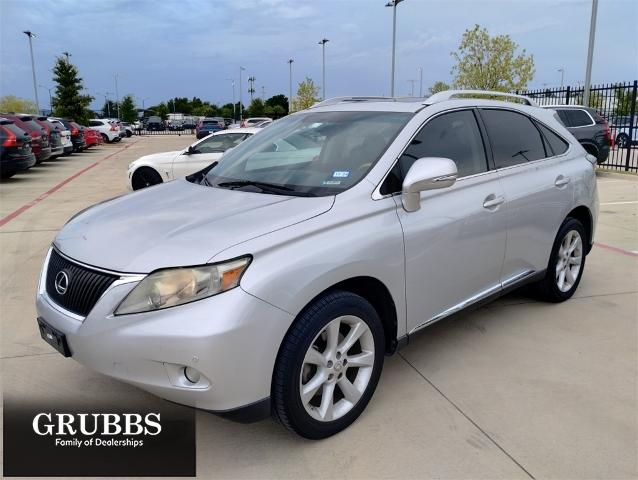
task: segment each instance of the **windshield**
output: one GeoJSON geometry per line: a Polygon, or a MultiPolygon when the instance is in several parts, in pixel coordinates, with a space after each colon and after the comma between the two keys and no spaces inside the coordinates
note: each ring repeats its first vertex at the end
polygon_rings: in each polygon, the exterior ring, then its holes
{"type": "Polygon", "coordinates": [[[205,182],[211,186],[290,195],[320,196],[337,194],[348,189],[361,180],[382,155],[413,114],[392,112],[349,111],[345,112],[311,112],[295,114],[273,123],[269,128],[247,140],[226,154],[222,161],[206,174],[205,182]]]}

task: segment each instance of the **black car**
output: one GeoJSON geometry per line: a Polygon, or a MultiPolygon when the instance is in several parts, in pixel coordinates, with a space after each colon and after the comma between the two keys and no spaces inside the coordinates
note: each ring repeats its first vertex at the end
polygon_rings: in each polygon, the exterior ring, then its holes
{"type": "Polygon", "coordinates": [[[51,148],[51,160],[64,154],[64,150],[60,128],[59,126],[48,121],[48,119],[45,115],[40,117],[35,117],[35,121],[48,131],[49,137],[49,144],[51,148]]]}
{"type": "Polygon", "coordinates": [[[12,177],[16,173],[22,170],[26,170],[36,164],[36,158],[31,149],[31,136],[26,132],[17,126],[10,120],[0,117],[0,178],[4,179],[12,177]]]}
{"type": "Polygon", "coordinates": [[[146,123],[146,130],[151,131],[164,131],[165,129],[165,125],[161,118],[157,116],[151,116],[146,123]]]}
{"type": "Polygon", "coordinates": [[[612,142],[611,130],[607,122],[594,108],[578,105],[567,105],[563,106],[551,106],[545,107],[555,110],[558,114],[560,119],[565,126],[579,142],[588,153],[596,157],[597,163],[601,164],[607,160],[612,142]]]}
{"type": "Polygon", "coordinates": [[[59,119],[70,132],[71,134],[71,139],[73,146],[73,152],[79,152],[83,151],[86,147],[86,142],[83,134],[82,127],[76,123],[72,120],[68,119],[59,119]]]}

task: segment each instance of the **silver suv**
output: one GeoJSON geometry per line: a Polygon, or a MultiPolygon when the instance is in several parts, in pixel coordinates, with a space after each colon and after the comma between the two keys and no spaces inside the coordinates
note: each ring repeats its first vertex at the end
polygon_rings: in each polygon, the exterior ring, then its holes
{"type": "Polygon", "coordinates": [[[38,324],[43,338],[62,353],[91,368],[173,401],[246,421],[272,414],[286,427],[307,438],[323,438],[344,429],[362,413],[376,388],[385,356],[393,353],[422,328],[527,283],[550,303],[569,299],[577,289],[593,239],[598,207],[594,157],[588,155],[552,112],[538,107],[524,97],[504,96],[505,101],[478,98],[486,92],[446,91],[421,101],[363,97],[332,99],[278,121],[229,152],[222,160],[191,176],[104,202],[76,215],[59,232],[45,260],[37,295],[38,324]]]}

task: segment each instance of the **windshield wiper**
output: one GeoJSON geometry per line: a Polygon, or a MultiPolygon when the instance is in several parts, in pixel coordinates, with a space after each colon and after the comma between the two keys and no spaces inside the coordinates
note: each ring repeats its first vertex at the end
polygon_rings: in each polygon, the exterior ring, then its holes
{"type": "Polygon", "coordinates": [[[294,192],[295,190],[289,187],[263,182],[248,180],[242,180],[240,181],[236,181],[222,182],[216,185],[220,187],[235,188],[240,188],[246,186],[254,186],[263,190],[264,191],[289,192],[294,192]]]}

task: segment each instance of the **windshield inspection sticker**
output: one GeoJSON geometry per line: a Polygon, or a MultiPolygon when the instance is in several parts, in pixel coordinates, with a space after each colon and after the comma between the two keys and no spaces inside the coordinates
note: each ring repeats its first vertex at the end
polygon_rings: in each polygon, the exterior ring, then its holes
{"type": "Polygon", "coordinates": [[[339,180],[327,180],[322,182],[323,185],[340,185],[341,183],[341,181],[339,180]]]}
{"type": "Polygon", "coordinates": [[[349,177],[350,173],[350,171],[334,171],[332,175],[333,178],[345,178],[349,177]]]}

